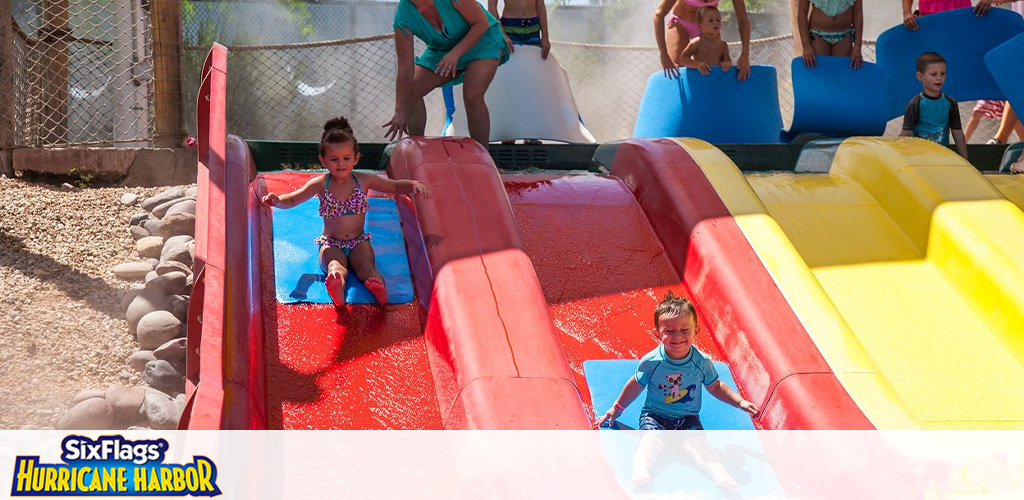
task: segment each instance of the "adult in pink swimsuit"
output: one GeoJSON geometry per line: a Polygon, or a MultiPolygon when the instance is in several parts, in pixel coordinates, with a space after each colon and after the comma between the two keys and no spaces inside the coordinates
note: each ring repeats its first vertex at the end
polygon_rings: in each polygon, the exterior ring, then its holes
{"type": "MultiPolygon", "coordinates": [[[[960,8],[971,7],[971,0],[918,0],[918,11],[914,12],[912,8],[913,0],[902,0],[904,20],[903,22],[906,28],[912,30],[917,30],[918,26],[915,18],[920,15],[926,15],[960,8]]],[[[974,7],[974,11],[977,16],[984,16],[990,9],[992,0],[979,0],[974,7]]]]}
{"type": "MultiPolygon", "coordinates": [[[[654,16],[654,29],[665,76],[672,78],[678,77],[681,54],[688,44],[690,39],[701,35],[696,23],[696,11],[705,6],[717,6],[720,0],[661,0],[654,16]]],[[[749,77],[750,70],[749,51],[751,28],[745,5],[744,0],[732,0],[738,23],[742,46],[741,55],[737,60],[738,80],[743,81],[749,77]]]]}

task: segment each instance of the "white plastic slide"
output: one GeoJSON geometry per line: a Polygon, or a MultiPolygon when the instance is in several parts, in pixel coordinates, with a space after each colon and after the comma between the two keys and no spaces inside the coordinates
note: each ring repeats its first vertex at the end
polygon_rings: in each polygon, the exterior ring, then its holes
{"type": "MultiPolygon", "coordinates": [[[[566,71],[558,62],[553,52],[545,59],[541,59],[541,48],[532,46],[516,46],[509,60],[499,68],[485,96],[491,120],[490,142],[519,139],[535,139],[574,143],[597,143],[583,123],[571,91],[566,71]]],[[[468,132],[461,84],[445,92],[446,121],[442,136],[469,136],[468,132]]]]}

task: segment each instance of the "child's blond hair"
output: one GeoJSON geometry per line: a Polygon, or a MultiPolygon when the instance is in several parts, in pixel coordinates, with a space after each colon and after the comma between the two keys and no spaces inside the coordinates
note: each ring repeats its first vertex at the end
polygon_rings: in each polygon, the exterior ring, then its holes
{"type": "Polygon", "coordinates": [[[715,6],[703,6],[697,10],[696,15],[696,21],[699,25],[703,20],[705,15],[709,12],[718,12],[720,13],[719,9],[715,6]]]}
{"type": "Polygon", "coordinates": [[[697,316],[694,304],[688,299],[680,296],[676,296],[671,290],[656,307],[654,314],[654,322],[656,329],[660,324],[660,319],[662,316],[669,317],[682,317],[689,315],[696,324],[697,316]]]}

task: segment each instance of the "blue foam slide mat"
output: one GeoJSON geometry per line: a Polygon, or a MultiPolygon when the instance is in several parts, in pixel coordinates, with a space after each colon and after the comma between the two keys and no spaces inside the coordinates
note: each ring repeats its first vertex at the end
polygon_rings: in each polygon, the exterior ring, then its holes
{"type": "Polygon", "coordinates": [[[709,75],[704,75],[692,68],[681,69],[679,79],[670,79],[658,71],[649,77],[638,113],[633,135],[638,138],[687,137],[699,138],[712,143],[778,143],[782,123],[778,94],[776,69],[770,66],[752,66],[750,78],[742,83],[736,80],[737,71],[735,67],[725,72],[713,67],[709,75]]]}
{"type": "MultiPolygon", "coordinates": [[[[287,209],[273,208],[273,237],[275,284],[277,300],[281,303],[332,303],[323,284],[324,274],[320,268],[318,260],[319,247],[312,241],[322,234],[323,220],[318,214],[318,198],[313,198],[295,207],[287,209]]],[[[370,209],[366,216],[366,230],[373,235],[373,246],[378,270],[384,278],[388,291],[389,303],[406,303],[412,301],[414,294],[401,225],[395,201],[387,198],[369,197],[370,209]]],[[[351,273],[346,283],[346,299],[348,303],[378,304],[373,295],[351,273]]]]}
{"type": "MultiPolygon", "coordinates": [[[[728,472],[741,486],[733,492],[723,491],[716,487],[711,479],[695,465],[694,460],[677,446],[666,442],[666,448],[659,456],[651,470],[652,475],[651,492],[657,494],[684,492],[697,498],[735,498],[737,493],[743,498],[787,498],[770,464],[756,432],[735,432],[740,430],[753,431],[752,421],[746,413],[716,399],[705,391],[700,418],[708,432],[706,441],[716,450],[728,472]]],[[[584,362],[584,371],[596,413],[602,414],[613,405],[626,381],[634,375],[639,360],[593,360],[584,362]]],[[[639,441],[639,432],[625,432],[604,428],[600,433],[606,459],[620,483],[628,492],[632,471],[633,454],[639,441]]],[[[622,429],[636,428],[646,392],[645,390],[625,411],[618,420],[622,429]]],[[[726,363],[714,362],[722,381],[735,388],[731,373],[726,363]]]]}
{"type": "Polygon", "coordinates": [[[989,51],[1024,31],[1024,18],[1014,12],[1004,9],[993,8],[984,17],[977,17],[969,7],[918,17],[918,31],[910,31],[900,24],[885,31],[877,38],[876,59],[885,76],[889,103],[889,117],[894,118],[903,114],[910,99],[921,91],[921,84],[916,78],[916,60],[923,52],[935,51],[947,60],[947,76],[942,91],[958,101],[985,99],[1004,99],[1003,93],[985,64],[984,57],[989,51]]]}
{"type": "Polygon", "coordinates": [[[991,50],[985,56],[985,62],[996,82],[1002,91],[1005,98],[1014,110],[1024,110],[1024,58],[1024,34],[1020,34],[991,50]]]}
{"type": "Polygon", "coordinates": [[[878,65],[866,62],[858,69],[850,68],[850,57],[816,56],[816,67],[812,69],[805,66],[802,58],[793,58],[791,65],[794,99],[794,115],[792,125],[784,136],[791,139],[801,133],[815,133],[834,137],[865,136],[879,136],[884,133],[888,119],[888,101],[886,95],[884,75],[878,65]]]}

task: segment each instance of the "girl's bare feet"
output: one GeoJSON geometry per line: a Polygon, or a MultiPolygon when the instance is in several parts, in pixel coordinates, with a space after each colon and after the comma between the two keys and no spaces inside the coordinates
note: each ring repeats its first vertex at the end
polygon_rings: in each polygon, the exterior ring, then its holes
{"type": "Polygon", "coordinates": [[[338,276],[332,275],[328,275],[325,281],[325,286],[330,297],[336,308],[344,308],[346,304],[345,300],[344,281],[338,276]]]}
{"type": "Polygon", "coordinates": [[[385,285],[380,279],[374,278],[369,278],[363,283],[366,287],[374,296],[380,305],[387,305],[387,291],[385,285]]]}

